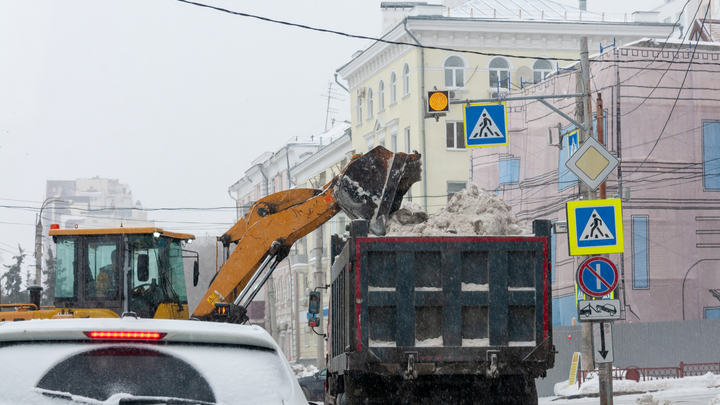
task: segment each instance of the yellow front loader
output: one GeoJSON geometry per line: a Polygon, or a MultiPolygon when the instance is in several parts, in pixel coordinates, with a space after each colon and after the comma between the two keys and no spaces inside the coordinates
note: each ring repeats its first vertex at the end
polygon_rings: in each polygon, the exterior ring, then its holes
{"type": "Polygon", "coordinates": [[[13,311],[0,312],[0,321],[61,317],[117,317],[129,311],[143,318],[195,319],[243,323],[247,320],[245,308],[271,274],[277,264],[284,259],[295,242],[329,220],[342,209],[351,219],[369,219],[371,232],[378,235],[384,234],[385,224],[391,213],[399,209],[403,196],[420,177],[420,154],[393,153],[382,147],[377,147],[363,155],[356,155],[345,168],[322,189],[293,189],[273,194],[257,200],[247,214],[221,237],[224,246],[236,245],[228,259],[215,277],[192,315],[188,310],[182,257],[194,257],[193,282],[198,283],[198,258],[196,253],[183,249],[183,245],[193,240],[193,235],[169,232],[156,228],[70,229],[49,231],[56,244],[57,271],[54,308],[40,308],[40,291],[31,289],[32,304],[9,305],[13,311]],[[219,308],[226,312],[218,315],[219,308]]]}

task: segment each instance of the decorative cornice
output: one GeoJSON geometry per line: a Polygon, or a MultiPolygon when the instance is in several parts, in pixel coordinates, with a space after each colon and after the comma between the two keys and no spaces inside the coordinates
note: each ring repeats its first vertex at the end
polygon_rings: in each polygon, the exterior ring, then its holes
{"type": "MultiPolygon", "coordinates": [[[[407,27],[423,45],[428,46],[489,51],[502,49],[535,50],[542,48],[543,53],[562,51],[572,51],[579,52],[579,36],[587,36],[590,46],[601,43],[611,43],[614,37],[619,45],[647,37],[666,37],[673,29],[672,24],[565,21],[506,20],[496,19],[463,19],[447,18],[407,17],[407,27]]],[[[381,42],[376,42],[336,71],[348,82],[349,88],[352,92],[359,86],[364,86],[369,78],[381,71],[414,48],[409,45],[388,44],[381,42]]],[[[413,42],[401,22],[382,38],[389,41],[409,43],[413,42]]]]}

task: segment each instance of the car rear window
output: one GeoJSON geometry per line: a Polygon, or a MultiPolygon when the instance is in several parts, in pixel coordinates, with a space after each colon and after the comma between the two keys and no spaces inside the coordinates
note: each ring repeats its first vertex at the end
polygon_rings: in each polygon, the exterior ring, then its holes
{"type": "Polygon", "coordinates": [[[104,401],[117,394],[129,394],[133,396],[170,397],[211,402],[215,402],[215,396],[206,379],[188,363],[175,357],[151,349],[128,347],[110,347],[84,352],[70,357],[53,366],[39,381],[35,387],[51,391],[61,392],[104,401]]]}
{"type": "Polygon", "coordinates": [[[109,403],[117,403],[117,398],[129,395],[180,398],[219,404],[279,404],[288,402],[295,392],[293,374],[284,360],[275,350],[248,346],[175,344],[72,342],[35,342],[0,346],[0,402],[30,404],[67,403],[63,400],[47,396],[54,393],[61,397],[72,395],[105,402],[109,396],[116,396],[109,403]]]}

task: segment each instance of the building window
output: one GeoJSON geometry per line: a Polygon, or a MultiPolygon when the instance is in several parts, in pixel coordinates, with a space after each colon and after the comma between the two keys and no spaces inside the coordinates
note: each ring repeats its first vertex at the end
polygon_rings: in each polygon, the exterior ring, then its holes
{"type": "Polygon", "coordinates": [[[404,135],[405,151],[407,154],[411,153],[411,148],[410,131],[410,127],[408,127],[404,129],[404,135]]]}
{"type": "Polygon", "coordinates": [[[575,294],[569,295],[557,298],[553,298],[552,303],[552,314],[553,326],[572,326],[572,318],[577,318],[577,309],[576,307],[575,294]]]}
{"type": "Polygon", "coordinates": [[[385,109],[384,92],[385,88],[384,86],[384,82],[381,80],[379,83],[378,91],[379,105],[379,112],[383,111],[385,109]]]}
{"type": "Polygon", "coordinates": [[[578,180],[577,176],[569,170],[565,164],[570,157],[578,148],[578,133],[574,131],[574,133],[564,136],[562,141],[563,147],[559,152],[558,169],[558,192],[577,184],[578,180]]]}
{"type": "Polygon", "coordinates": [[[519,182],[519,178],[520,158],[515,158],[513,159],[505,159],[499,161],[499,185],[508,184],[513,184],[519,182]]]}
{"type": "Polygon", "coordinates": [[[510,75],[509,64],[504,58],[497,57],[492,59],[489,65],[489,84],[490,88],[498,88],[502,89],[509,90],[510,86],[510,75]]]}
{"type": "Polygon", "coordinates": [[[465,66],[463,60],[459,57],[455,56],[451,56],[446,60],[444,64],[445,82],[445,87],[464,87],[464,70],[465,66]]]}
{"type": "Polygon", "coordinates": [[[462,121],[455,122],[446,122],[446,147],[449,149],[465,149],[464,130],[464,126],[462,121]]]}
{"type": "Polygon", "coordinates": [[[720,190],[720,122],[716,121],[705,121],[703,124],[703,172],[704,186],[705,190],[720,190]]]}
{"type": "Polygon", "coordinates": [[[649,244],[648,239],[648,216],[632,216],[632,248],[633,270],[633,289],[649,289],[649,261],[648,248],[649,244]]]}
{"type": "Polygon", "coordinates": [[[395,72],[392,72],[390,78],[390,100],[391,104],[395,103],[397,98],[396,87],[396,81],[397,81],[395,72]]]}
{"type": "Polygon", "coordinates": [[[397,134],[392,134],[391,137],[391,145],[390,143],[391,151],[394,153],[398,152],[397,151],[397,134]]]}
{"type": "Polygon", "coordinates": [[[409,87],[409,65],[406,63],[403,67],[403,95],[408,95],[410,90],[409,87]]]}
{"type": "Polygon", "coordinates": [[[720,307],[708,307],[704,308],[704,318],[707,319],[720,319],[720,307]]]}
{"type": "Polygon", "coordinates": [[[362,110],[362,98],[358,96],[356,102],[357,116],[357,120],[358,124],[361,124],[362,122],[363,117],[362,110]]]}
{"type": "Polygon", "coordinates": [[[533,65],[533,79],[534,83],[538,83],[545,79],[549,74],[553,72],[553,68],[551,62],[547,60],[536,60],[533,65]]]}
{"type": "Polygon", "coordinates": [[[374,116],[373,107],[373,93],[371,88],[367,88],[367,99],[368,119],[369,119],[374,116]]]}
{"type": "Polygon", "coordinates": [[[467,182],[457,181],[455,182],[447,182],[447,195],[448,201],[458,192],[466,188],[467,182]]]}

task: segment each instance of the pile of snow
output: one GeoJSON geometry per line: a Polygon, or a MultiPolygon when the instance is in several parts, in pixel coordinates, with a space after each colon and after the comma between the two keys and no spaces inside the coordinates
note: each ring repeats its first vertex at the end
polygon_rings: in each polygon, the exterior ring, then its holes
{"type": "MultiPolygon", "coordinates": [[[[717,387],[720,383],[720,377],[709,372],[702,376],[671,379],[659,379],[635,382],[634,380],[613,380],[613,393],[630,392],[644,392],[659,391],[673,389],[689,389],[691,392],[693,389],[717,387]]],[[[577,383],[571,386],[567,385],[570,381],[566,380],[555,385],[554,390],[555,395],[562,396],[569,396],[599,393],[599,378],[596,376],[583,382],[579,389],[577,383]]],[[[652,399],[650,396],[648,404],[653,404],[652,399]]],[[[720,399],[718,399],[718,404],[720,404],[720,399]]]]}
{"type": "Polygon", "coordinates": [[[672,405],[672,401],[666,400],[655,400],[651,394],[647,394],[636,398],[635,403],[635,405],[672,405]]]}
{"type": "Polygon", "coordinates": [[[709,405],[720,405],[720,395],[719,393],[716,397],[710,400],[709,405]]]}
{"type": "Polygon", "coordinates": [[[296,364],[291,366],[296,378],[301,378],[311,376],[318,372],[318,368],[314,365],[310,365],[306,366],[301,364],[296,364]]]}
{"type": "Polygon", "coordinates": [[[460,191],[453,196],[447,205],[434,214],[430,216],[422,210],[419,205],[405,200],[400,209],[391,216],[386,225],[387,236],[445,236],[452,235],[467,236],[490,235],[527,235],[532,233],[530,228],[511,214],[511,206],[506,203],[497,194],[478,188],[473,182],[468,182],[466,188],[460,191]]]}

